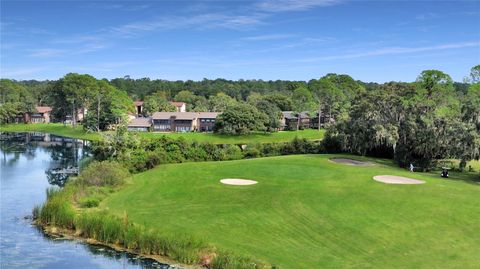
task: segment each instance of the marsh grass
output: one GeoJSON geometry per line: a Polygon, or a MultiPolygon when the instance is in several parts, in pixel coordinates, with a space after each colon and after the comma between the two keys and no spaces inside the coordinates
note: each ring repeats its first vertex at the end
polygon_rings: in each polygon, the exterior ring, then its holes
{"type": "Polygon", "coordinates": [[[57,188],[48,188],[46,192],[47,194],[47,202],[39,207],[35,207],[33,215],[39,219],[41,223],[46,224],[54,225],[70,229],[74,228],[76,214],[75,210],[70,202],[70,189],[64,189],[63,191],[57,188]]]}
{"type": "Polygon", "coordinates": [[[205,256],[211,256],[215,257],[212,262],[211,268],[232,268],[247,269],[268,268],[263,265],[261,267],[251,259],[225,252],[215,255],[215,249],[207,244],[202,240],[183,234],[166,235],[156,230],[148,229],[141,225],[130,223],[126,212],[122,218],[110,214],[105,210],[97,210],[77,211],[72,204],[74,194],[83,191],[81,185],[68,184],[64,189],[53,188],[47,189],[47,200],[44,204],[33,209],[33,216],[38,222],[44,225],[50,225],[75,230],[76,234],[86,238],[91,238],[103,243],[120,245],[126,249],[142,254],[167,256],[174,260],[187,264],[200,264],[205,256]]]}
{"type": "Polygon", "coordinates": [[[212,269],[253,269],[274,268],[264,264],[252,261],[253,260],[247,257],[237,256],[235,254],[227,252],[223,252],[218,254],[214,260],[211,266],[212,269]]]}

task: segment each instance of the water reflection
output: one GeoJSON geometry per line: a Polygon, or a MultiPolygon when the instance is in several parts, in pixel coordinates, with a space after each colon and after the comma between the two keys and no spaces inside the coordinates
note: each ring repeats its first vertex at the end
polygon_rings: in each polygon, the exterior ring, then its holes
{"type": "Polygon", "coordinates": [[[86,158],[90,155],[88,141],[84,141],[75,139],[56,136],[48,134],[38,133],[1,133],[0,138],[1,144],[0,149],[3,154],[3,165],[10,166],[15,165],[20,156],[24,156],[31,161],[35,156],[36,149],[40,147],[50,155],[51,160],[49,166],[45,171],[48,181],[52,185],[63,187],[71,173],[63,172],[65,167],[78,169],[80,161],[86,158]]]}
{"type": "Polygon", "coordinates": [[[59,269],[67,268],[71,269],[90,268],[173,268],[150,259],[142,259],[137,256],[99,246],[90,245],[75,241],[54,239],[47,236],[37,227],[31,225],[31,221],[24,217],[30,215],[33,207],[42,203],[46,198],[45,189],[52,185],[63,186],[68,179],[68,175],[54,172],[69,167],[78,167],[81,162],[90,155],[88,142],[46,134],[34,133],[0,133],[0,153],[2,157],[0,175],[1,180],[0,192],[0,268],[39,268],[59,269]]]}

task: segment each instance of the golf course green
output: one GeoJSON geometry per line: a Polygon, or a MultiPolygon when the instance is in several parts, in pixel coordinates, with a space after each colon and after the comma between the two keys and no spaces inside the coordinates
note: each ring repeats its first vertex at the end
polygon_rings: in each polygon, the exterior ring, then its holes
{"type": "Polygon", "coordinates": [[[461,179],[452,171],[450,179],[443,179],[436,173],[412,173],[394,166],[392,161],[339,155],[343,158],[371,161],[373,165],[357,166],[331,162],[332,155],[293,155],[287,156],[234,161],[190,163],[162,165],[150,170],[136,175],[128,185],[104,199],[99,207],[119,216],[127,214],[130,221],[160,230],[166,234],[187,234],[203,240],[219,248],[255,258],[281,268],[478,268],[480,257],[480,185],[469,180],[469,174],[464,172],[461,179]],[[380,183],[371,178],[376,175],[397,175],[425,181],[422,185],[399,185],[380,183]],[[254,185],[238,186],[221,184],[220,179],[247,179],[257,181],[254,185]]]}

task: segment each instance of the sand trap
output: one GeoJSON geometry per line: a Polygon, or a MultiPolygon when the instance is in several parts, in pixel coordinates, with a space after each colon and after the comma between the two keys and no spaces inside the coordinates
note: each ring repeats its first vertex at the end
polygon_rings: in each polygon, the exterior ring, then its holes
{"type": "Polygon", "coordinates": [[[398,176],[384,175],[378,175],[380,176],[375,176],[372,178],[376,181],[381,182],[388,184],[423,184],[426,182],[425,181],[413,179],[405,177],[398,176]]]}
{"type": "Polygon", "coordinates": [[[258,182],[253,180],[241,179],[221,179],[220,182],[224,184],[231,185],[250,185],[257,184],[258,182]]]}
{"type": "Polygon", "coordinates": [[[364,162],[356,160],[344,158],[331,158],[330,160],[333,162],[347,165],[358,166],[372,166],[373,164],[369,162],[364,162]]]}

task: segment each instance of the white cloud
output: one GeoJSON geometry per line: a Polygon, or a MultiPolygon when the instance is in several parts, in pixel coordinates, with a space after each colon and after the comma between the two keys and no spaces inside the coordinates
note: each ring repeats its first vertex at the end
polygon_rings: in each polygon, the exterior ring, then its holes
{"type": "Polygon", "coordinates": [[[143,32],[146,32],[162,30],[171,30],[185,28],[195,28],[199,29],[216,28],[238,29],[242,29],[256,25],[261,24],[264,15],[260,14],[240,15],[230,15],[218,13],[208,13],[210,14],[205,14],[190,16],[168,16],[146,21],[135,22],[111,28],[110,32],[126,37],[135,36],[143,32]]]}
{"type": "Polygon", "coordinates": [[[263,0],[256,5],[257,8],[263,11],[272,12],[277,12],[298,11],[303,11],[318,7],[335,5],[344,1],[340,0],[263,0]]]}
{"type": "Polygon", "coordinates": [[[328,60],[349,59],[374,56],[394,55],[403,54],[415,53],[422,52],[437,51],[453,49],[458,49],[470,47],[480,47],[480,41],[473,42],[465,42],[446,44],[433,46],[417,47],[389,47],[368,51],[356,53],[318,57],[307,59],[300,60],[300,62],[315,62],[328,60]]]}

